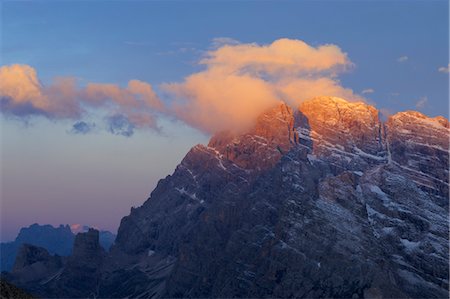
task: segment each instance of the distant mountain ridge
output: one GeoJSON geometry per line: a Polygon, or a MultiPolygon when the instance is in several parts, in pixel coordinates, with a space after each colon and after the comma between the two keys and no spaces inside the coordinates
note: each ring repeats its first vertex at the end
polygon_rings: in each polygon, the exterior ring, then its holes
{"type": "MultiPolygon", "coordinates": [[[[56,254],[62,256],[68,256],[72,253],[72,249],[75,238],[75,234],[72,231],[69,225],[61,225],[57,227],[53,227],[52,225],[40,225],[36,223],[26,227],[22,228],[16,238],[13,242],[0,243],[1,271],[8,271],[12,270],[17,253],[23,244],[28,244],[44,248],[51,254],[56,254]]],[[[100,231],[100,244],[107,250],[109,250],[110,246],[114,243],[115,235],[108,231],[100,231]]],[[[81,227],[80,231],[87,231],[90,227],[86,226],[81,227]]]]}
{"type": "Polygon", "coordinates": [[[390,116],[386,122],[380,121],[378,109],[364,103],[354,103],[332,97],[318,97],[302,103],[296,110],[282,103],[260,115],[252,129],[242,133],[221,132],[212,137],[208,145],[197,145],[190,150],[173,173],[160,181],[146,202],[122,219],[115,243],[107,254],[98,245],[98,232],[91,230],[77,236],[76,247],[81,248],[67,262],[36,248],[24,248],[16,268],[7,276],[8,280],[34,294],[44,297],[147,298],[231,298],[235,297],[256,298],[443,298],[449,296],[448,175],[450,134],[448,120],[442,117],[430,118],[418,112],[403,112],[390,116]],[[25,273],[39,269],[33,277],[25,273]]]}

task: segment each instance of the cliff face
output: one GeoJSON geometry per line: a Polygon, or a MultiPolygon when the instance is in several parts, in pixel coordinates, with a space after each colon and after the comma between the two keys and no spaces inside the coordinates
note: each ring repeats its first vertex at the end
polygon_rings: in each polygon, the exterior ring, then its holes
{"type": "Polygon", "coordinates": [[[310,148],[311,158],[319,157],[328,163],[331,168],[333,173],[338,173],[345,169],[349,170],[362,171],[371,166],[376,165],[386,160],[386,145],[383,136],[383,125],[378,117],[378,111],[372,106],[362,103],[351,103],[339,98],[329,97],[319,97],[302,103],[296,116],[297,120],[296,127],[300,136],[300,142],[310,148]]]}
{"type": "Polygon", "coordinates": [[[411,178],[422,190],[434,194],[436,200],[439,205],[448,208],[448,180],[449,126],[448,120],[442,117],[429,118],[419,112],[411,111],[396,114],[390,117],[386,123],[387,139],[390,145],[390,149],[392,160],[398,163],[407,176],[411,178]]]}
{"type": "MultiPolygon", "coordinates": [[[[40,225],[36,223],[26,227],[21,228],[19,233],[14,242],[0,243],[0,262],[0,271],[11,271],[18,252],[23,244],[26,244],[44,248],[51,254],[56,254],[60,256],[68,256],[71,254],[75,239],[75,235],[72,231],[69,225],[61,225],[57,227],[53,227],[52,225],[40,225]]],[[[100,231],[100,235],[99,237],[101,246],[108,251],[110,247],[114,242],[116,236],[108,231],[100,231]]],[[[89,230],[89,227],[85,226],[81,230],[85,232],[89,230]]]]}
{"type": "MultiPolygon", "coordinates": [[[[172,175],[160,181],[148,200],[141,206],[122,219],[115,245],[107,257],[100,254],[77,258],[86,261],[101,261],[92,268],[89,262],[80,268],[78,277],[65,281],[66,286],[83,277],[92,283],[85,288],[97,297],[321,297],[359,298],[368,297],[400,297],[427,298],[448,296],[448,149],[449,133],[447,120],[440,118],[431,119],[411,112],[395,114],[384,124],[379,120],[377,109],[363,103],[350,103],[338,98],[322,97],[305,102],[295,112],[283,103],[261,115],[253,128],[244,134],[220,133],[213,137],[207,146],[198,145],[191,149],[172,175]],[[82,269],[91,269],[85,275],[82,269]]],[[[40,293],[60,292],[60,285],[55,284],[40,293]]],[[[73,297],[83,295],[67,288],[64,295],[73,297]]]]}

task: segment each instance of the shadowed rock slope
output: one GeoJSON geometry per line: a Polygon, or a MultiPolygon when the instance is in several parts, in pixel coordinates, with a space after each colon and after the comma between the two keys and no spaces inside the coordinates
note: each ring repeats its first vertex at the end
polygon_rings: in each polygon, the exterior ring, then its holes
{"type": "Polygon", "coordinates": [[[32,299],[33,297],[27,293],[2,279],[0,279],[0,299],[32,299]]]}

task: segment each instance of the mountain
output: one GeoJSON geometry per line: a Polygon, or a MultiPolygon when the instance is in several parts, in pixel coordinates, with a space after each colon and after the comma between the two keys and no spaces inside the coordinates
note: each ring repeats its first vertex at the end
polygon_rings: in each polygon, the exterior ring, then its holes
{"type": "Polygon", "coordinates": [[[308,298],[317,297],[350,298],[435,298],[448,297],[449,277],[448,199],[449,125],[445,117],[430,118],[417,112],[403,112],[393,115],[385,122],[380,121],[376,108],[364,103],[353,103],[334,97],[319,97],[302,103],[296,111],[282,103],[260,115],[253,128],[243,133],[221,132],[212,137],[208,146],[198,145],[191,149],[172,174],[161,180],[146,202],[122,219],[115,242],[108,254],[98,249],[98,231],[88,231],[89,237],[80,238],[77,246],[90,249],[63,260],[56,269],[58,256],[46,257],[47,274],[25,281],[22,273],[43,262],[16,263],[17,267],[6,278],[18,286],[42,297],[105,297],[109,298],[206,297],[289,297],[308,298]]]}
{"type": "Polygon", "coordinates": [[[54,227],[50,225],[40,225],[36,223],[34,224],[23,228],[22,227],[14,242],[2,243],[0,244],[1,258],[1,271],[10,271],[12,268],[18,251],[22,244],[31,244],[45,248],[52,254],[57,254],[63,256],[67,256],[71,253],[73,244],[74,236],[69,226],[67,225],[61,225],[58,227],[54,227]]]}
{"type": "MultiPolygon", "coordinates": [[[[27,244],[45,248],[50,254],[56,254],[62,256],[68,256],[72,253],[72,249],[76,235],[72,231],[70,225],[61,225],[58,227],[54,227],[51,225],[40,225],[36,223],[35,224],[22,228],[14,241],[0,244],[1,271],[11,271],[18,252],[23,244],[27,244]]],[[[108,250],[114,242],[116,236],[108,231],[100,231],[100,243],[102,247],[108,250]]],[[[79,231],[88,231],[89,227],[85,226],[79,231]]]]}

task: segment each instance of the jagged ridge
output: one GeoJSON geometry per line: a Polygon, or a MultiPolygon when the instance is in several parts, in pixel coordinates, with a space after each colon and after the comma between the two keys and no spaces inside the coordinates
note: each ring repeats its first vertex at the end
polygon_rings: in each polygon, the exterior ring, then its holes
{"type": "MultiPolygon", "coordinates": [[[[97,283],[86,287],[83,294],[93,294],[97,297],[284,297],[415,297],[448,297],[448,122],[442,118],[431,119],[416,113],[401,113],[391,116],[386,123],[381,123],[376,108],[363,103],[350,103],[338,98],[321,97],[304,102],[296,112],[282,104],[261,115],[253,129],[243,134],[220,133],[212,138],[208,146],[199,145],[192,148],[172,175],[160,181],[148,200],[122,220],[116,242],[109,255],[101,259],[98,272],[93,276],[97,283]]],[[[40,290],[41,294],[55,293],[57,284],[40,290]]],[[[79,293],[66,291],[65,296],[79,296],[79,293]]]]}

